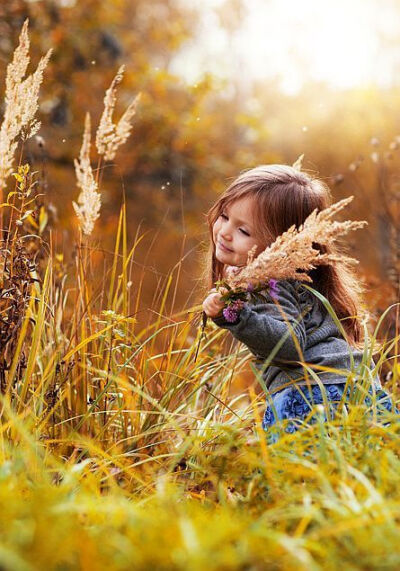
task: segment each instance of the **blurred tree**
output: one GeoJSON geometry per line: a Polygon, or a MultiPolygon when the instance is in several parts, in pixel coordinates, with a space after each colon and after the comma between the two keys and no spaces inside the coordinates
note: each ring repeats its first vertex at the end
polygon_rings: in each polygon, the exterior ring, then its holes
{"type": "MultiPolygon", "coordinates": [[[[187,85],[184,80],[169,71],[173,56],[195,32],[200,8],[190,7],[176,0],[160,0],[149,3],[144,0],[116,0],[109,2],[90,0],[80,3],[73,0],[39,0],[35,2],[14,0],[2,7],[0,13],[2,37],[0,52],[3,61],[8,62],[14,49],[22,22],[29,16],[33,60],[52,45],[54,53],[42,87],[41,112],[44,119],[41,133],[46,144],[41,149],[47,156],[50,174],[54,182],[48,186],[55,189],[61,179],[68,180],[68,187],[74,188],[72,161],[79,151],[84,113],[90,109],[94,126],[102,111],[104,93],[121,63],[125,63],[127,72],[120,89],[121,108],[139,91],[143,93],[133,136],[116,159],[120,175],[124,177],[128,200],[143,196],[147,199],[137,213],[154,223],[167,202],[170,209],[172,227],[181,217],[181,198],[185,195],[185,208],[189,215],[199,207],[198,199],[215,194],[210,190],[217,174],[223,180],[238,167],[247,166],[248,154],[242,150],[250,141],[246,137],[248,125],[239,101],[230,95],[228,82],[219,81],[206,74],[194,85],[187,85]],[[60,179],[60,168],[68,170],[60,179]]],[[[104,200],[114,212],[120,202],[121,186],[106,165],[103,174],[104,200]]],[[[62,219],[66,222],[73,208],[63,208],[62,219]]],[[[33,144],[29,150],[34,157],[38,149],[33,144]]],[[[59,204],[59,192],[51,196],[59,204]]],[[[229,17],[225,25],[233,27],[229,17]]],[[[65,205],[65,193],[61,202],[65,205]]]]}

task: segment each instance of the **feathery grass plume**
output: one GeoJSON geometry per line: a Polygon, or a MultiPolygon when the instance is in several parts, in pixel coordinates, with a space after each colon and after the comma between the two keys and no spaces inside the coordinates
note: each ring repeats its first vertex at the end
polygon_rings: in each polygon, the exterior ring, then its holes
{"type": "Polygon", "coordinates": [[[301,154],[292,165],[292,167],[300,171],[301,171],[302,163],[304,156],[304,154],[301,154]]]}
{"type": "Polygon", "coordinates": [[[104,156],[104,160],[114,160],[116,153],[119,146],[126,142],[132,130],[132,119],[136,113],[136,107],[141,95],[140,92],[129,105],[117,124],[113,124],[113,113],[115,108],[117,87],[122,80],[125,69],[123,64],[119,69],[104,97],[104,110],[102,115],[100,121],[96,136],[96,144],[99,155],[104,156]]]}
{"type": "Polygon", "coordinates": [[[101,196],[98,191],[98,185],[94,178],[90,162],[91,132],[91,125],[90,114],[86,113],[85,126],[79,160],[75,158],[74,162],[77,181],[77,185],[81,190],[77,203],[72,202],[82,230],[84,234],[89,235],[92,233],[95,222],[99,216],[101,205],[101,196]]]}
{"type": "Polygon", "coordinates": [[[349,221],[339,222],[329,220],[353,200],[354,196],[349,196],[318,213],[316,208],[298,229],[294,225],[281,235],[256,258],[235,275],[228,275],[226,281],[232,289],[248,288],[249,283],[253,284],[271,278],[278,280],[292,278],[312,282],[311,278],[302,270],[308,271],[315,268],[315,265],[326,264],[336,261],[343,261],[358,264],[358,260],[343,255],[327,254],[322,254],[313,247],[313,243],[324,244],[333,243],[339,236],[347,234],[351,230],[362,228],[368,221],[349,221]]]}
{"type": "Polygon", "coordinates": [[[48,50],[47,54],[42,57],[34,73],[23,79],[30,61],[29,52],[28,20],[25,20],[19,38],[19,44],[14,52],[12,61],[7,67],[6,79],[5,110],[3,121],[0,130],[0,189],[4,188],[7,179],[13,169],[14,156],[18,143],[19,135],[25,140],[36,134],[40,127],[40,122],[34,118],[38,108],[38,101],[39,89],[43,79],[43,73],[49,60],[52,50],[48,50]]]}

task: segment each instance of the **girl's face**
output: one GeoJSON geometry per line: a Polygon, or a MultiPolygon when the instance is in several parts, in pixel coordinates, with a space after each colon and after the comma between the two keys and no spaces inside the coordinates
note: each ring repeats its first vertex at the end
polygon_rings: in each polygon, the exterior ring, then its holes
{"type": "Polygon", "coordinates": [[[242,266],[246,265],[249,250],[255,245],[257,246],[256,257],[265,247],[255,236],[255,228],[253,214],[253,208],[255,207],[254,198],[247,196],[237,200],[224,208],[219,216],[213,226],[213,239],[215,247],[215,254],[218,261],[227,265],[242,266]]]}

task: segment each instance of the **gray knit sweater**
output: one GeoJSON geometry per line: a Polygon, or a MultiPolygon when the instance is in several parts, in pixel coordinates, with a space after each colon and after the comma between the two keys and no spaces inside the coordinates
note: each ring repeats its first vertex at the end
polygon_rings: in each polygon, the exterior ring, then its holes
{"type": "MultiPolygon", "coordinates": [[[[362,359],[362,352],[350,347],[339,331],[334,321],[326,309],[313,294],[306,289],[299,280],[288,279],[277,282],[279,304],[293,329],[292,335],[283,316],[271,297],[267,294],[268,301],[248,302],[242,309],[236,322],[229,324],[222,315],[212,319],[215,324],[230,331],[235,338],[244,343],[256,358],[255,363],[256,368],[262,371],[262,376],[267,388],[272,392],[283,388],[295,382],[300,385],[307,385],[306,370],[299,361],[305,362],[324,384],[344,383],[351,369],[351,352],[354,360],[354,371],[359,373],[362,359]],[[324,371],[313,367],[314,364],[336,370],[324,371]],[[293,338],[297,339],[298,348],[293,338]],[[300,347],[303,357],[298,352],[300,347]]],[[[376,388],[381,388],[379,377],[375,375],[373,381],[376,388]]],[[[311,384],[318,384],[309,372],[308,379],[311,384]]],[[[372,359],[367,367],[371,370],[375,366],[372,359]]]]}

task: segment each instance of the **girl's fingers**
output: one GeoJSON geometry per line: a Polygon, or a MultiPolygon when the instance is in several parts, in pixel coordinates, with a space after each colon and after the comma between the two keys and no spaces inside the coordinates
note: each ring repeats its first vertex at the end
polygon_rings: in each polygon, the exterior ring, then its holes
{"type": "Polygon", "coordinates": [[[214,316],[220,313],[221,309],[226,305],[220,300],[221,296],[214,288],[214,292],[211,292],[203,302],[202,306],[205,313],[210,316],[214,316]]]}

